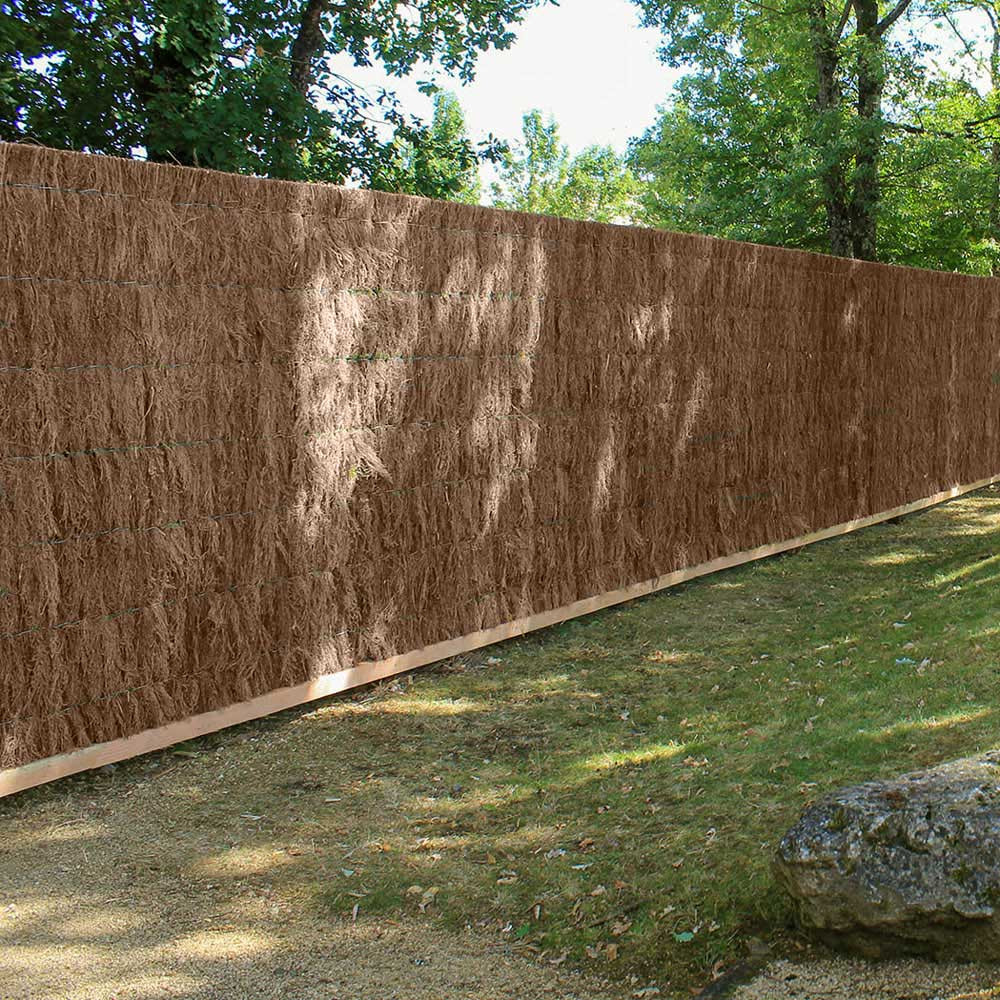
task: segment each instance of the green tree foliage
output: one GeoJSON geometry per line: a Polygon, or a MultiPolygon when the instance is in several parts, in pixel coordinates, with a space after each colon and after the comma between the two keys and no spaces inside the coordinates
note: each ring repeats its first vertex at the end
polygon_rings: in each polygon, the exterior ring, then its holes
{"type": "MultiPolygon", "coordinates": [[[[434,96],[434,111],[432,120],[419,144],[406,139],[397,139],[394,149],[395,156],[386,160],[372,180],[372,186],[387,190],[419,194],[477,205],[480,199],[479,160],[469,139],[464,113],[456,96],[448,91],[439,91],[434,96]]],[[[499,156],[501,147],[495,143],[491,156],[499,156]]]]}
{"type": "Polygon", "coordinates": [[[634,202],[638,185],[631,170],[610,146],[589,146],[574,158],[560,139],[557,125],[553,119],[544,120],[540,111],[534,110],[524,116],[522,143],[506,152],[500,171],[500,181],[492,186],[493,202],[497,207],[577,219],[605,222],[629,221],[634,213],[634,202]]]}
{"type": "Polygon", "coordinates": [[[394,96],[385,91],[372,95],[331,70],[328,57],[345,53],[359,66],[379,64],[393,77],[433,64],[465,81],[471,79],[479,51],[512,44],[512,29],[539,0],[415,0],[402,6],[393,0],[238,0],[9,0],[0,9],[0,137],[128,156],[141,148],[153,159],[287,178],[371,181],[398,157],[400,143],[438,148],[441,137],[403,112],[394,96]]]}
{"type": "Polygon", "coordinates": [[[725,224],[740,228],[739,211],[731,202],[744,200],[748,228],[758,239],[815,247],[820,232],[826,249],[836,254],[875,258],[882,197],[881,182],[887,123],[886,107],[901,107],[914,84],[921,90],[923,46],[912,39],[899,40],[913,0],[882,3],[877,0],[778,0],[764,5],[725,0],[693,3],[682,0],[636,0],[646,22],[663,31],[662,59],[671,64],[690,68],[676,101],[666,108],[660,121],[633,149],[634,164],[646,174],[660,162],[669,167],[680,157],[689,182],[691,143],[700,143],[706,154],[702,184],[690,189],[692,201],[680,213],[689,225],[720,207],[725,224]],[[675,135],[684,138],[687,153],[665,153],[665,161],[650,147],[675,135]]]}
{"type": "Polygon", "coordinates": [[[648,21],[664,30],[663,59],[689,69],[654,125],[630,146],[630,162],[642,182],[638,218],[648,224],[920,266],[996,274],[1000,259],[1000,4],[995,0],[921,0],[920,5],[805,2],[746,5],[717,0],[700,5],[639,0],[648,21]]]}
{"type": "Polygon", "coordinates": [[[644,224],[774,245],[788,246],[827,252],[829,245],[814,156],[803,140],[807,125],[804,100],[785,100],[787,89],[779,79],[767,88],[758,87],[750,99],[738,71],[682,79],[675,98],[662,109],[658,121],[630,145],[629,162],[641,181],[636,218],[644,224]]]}
{"type": "Polygon", "coordinates": [[[543,214],[559,214],[557,206],[558,197],[567,180],[569,156],[568,148],[560,141],[557,123],[550,117],[546,123],[540,111],[532,110],[523,117],[522,143],[508,150],[503,160],[500,172],[500,182],[492,184],[493,202],[497,207],[543,214]]]}
{"type": "MultiPolygon", "coordinates": [[[[952,44],[952,56],[940,66],[930,87],[936,99],[928,111],[914,118],[915,124],[904,128],[905,147],[918,162],[909,175],[918,178],[912,186],[928,188],[939,210],[938,234],[953,246],[965,246],[958,268],[993,274],[1000,272],[1000,2],[996,0],[928,0],[928,14],[952,44]]],[[[913,193],[900,184],[900,196],[913,193]]]]}
{"type": "Polygon", "coordinates": [[[919,114],[919,124],[888,128],[881,173],[882,196],[880,208],[880,259],[896,263],[986,274],[995,273],[999,258],[994,214],[997,169],[992,157],[988,131],[964,124],[976,120],[978,103],[957,80],[939,80],[933,87],[937,100],[919,114]]]}

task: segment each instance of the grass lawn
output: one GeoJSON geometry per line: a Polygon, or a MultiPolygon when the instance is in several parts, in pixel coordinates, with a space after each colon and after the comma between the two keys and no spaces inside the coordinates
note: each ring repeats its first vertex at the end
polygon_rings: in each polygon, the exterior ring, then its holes
{"type": "Polygon", "coordinates": [[[369,691],[208,738],[185,749],[161,778],[142,760],[123,765],[112,778],[86,778],[23,795],[16,808],[28,810],[77,786],[88,802],[132,781],[160,782],[178,830],[200,829],[206,842],[224,839],[215,817],[245,815],[237,848],[244,853],[281,845],[272,877],[299,885],[301,904],[332,919],[391,919],[403,912],[499,935],[552,961],[594,967],[637,990],[654,982],[665,996],[683,996],[710,977],[714,966],[741,958],[751,936],[788,949],[788,909],[768,869],[778,839],[808,802],[837,785],[904,771],[1000,745],[997,713],[1000,666],[1000,491],[990,489],[917,516],[726,572],[461,658],[369,691]]]}

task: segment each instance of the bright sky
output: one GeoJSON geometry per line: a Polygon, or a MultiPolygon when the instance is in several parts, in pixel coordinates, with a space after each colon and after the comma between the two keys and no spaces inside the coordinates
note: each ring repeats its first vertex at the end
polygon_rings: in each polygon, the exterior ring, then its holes
{"type": "MultiPolygon", "coordinates": [[[[520,136],[522,115],[535,107],[556,118],[562,138],[574,154],[589,144],[610,144],[622,152],[629,138],[642,133],[655,119],[657,106],[665,101],[677,73],[657,61],[658,31],[638,27],[638,9],[628,0],[561,0],[560,6],[545,5],[530,12],[519,27],[515,43],[505,51],[490,50],[479,57],[475,82],[465,87],[441,74],[437,83],[457,94],[467,117],[471,137],[475,142],[491,133],[502,139],[515,140],[520,136]]],[[[338,59],[333,67],[359,84],[393,90],[401,97],[406,110],[430,118],[430,101],[416,89],[416,81],[429,75],[420,67],[411,79],[395,80],[373,69],[365,71],[338,59]]]]}

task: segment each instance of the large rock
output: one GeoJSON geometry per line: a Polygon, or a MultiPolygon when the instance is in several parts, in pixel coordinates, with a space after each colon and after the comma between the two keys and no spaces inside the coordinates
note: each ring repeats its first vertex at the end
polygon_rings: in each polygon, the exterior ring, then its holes
{"type": "Polygon", "coordinates": [[[793,897],[800,924],[833,944],[871,957],[906,954],[973,960],[1000,959],[1000,753],[994,752],[896,778],[843,789],[809,808],[781,842],[775,864],[776,876],[793,897]]]}

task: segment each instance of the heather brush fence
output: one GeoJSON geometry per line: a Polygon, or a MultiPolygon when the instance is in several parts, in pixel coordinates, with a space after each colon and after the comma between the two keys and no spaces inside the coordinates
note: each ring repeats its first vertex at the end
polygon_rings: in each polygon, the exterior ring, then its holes
{"type": "Polygon", "coordinates": [[[274,182],[13,145],[0,145],[0,780],[0,792],[186,737],[651,590],[685,577],[828,535],[987,481],[1000,472],[1000,282],[882,266],[692,236],[566,221],[333,187],[274,182]]]}

